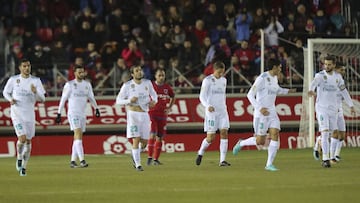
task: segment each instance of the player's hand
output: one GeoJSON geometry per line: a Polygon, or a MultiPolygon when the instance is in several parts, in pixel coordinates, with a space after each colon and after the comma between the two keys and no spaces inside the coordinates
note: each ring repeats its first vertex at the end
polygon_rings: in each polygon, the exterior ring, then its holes
{"type": "Polygon", "coordinates": [[[58,125],[59,124],[61,123],[61,114],[58,113],[56,118],[55,121],[58,125]]]}
{"type": "Polygon", "coordinates": [[[354,106],[350,107],[351,114],[355,117],[356,116],[356,112],[354,107],[352,107],[354,106]]]}
{"type": "Polygon", "coordinates": [[[157,104],[153,101],[150,101],[149,103],[149,107],[152,108],[157,104]]]}
{"type": "Polygon", "coordinates": [[[209,112],[214,112],[215,110],[216,109],[212,106],[209,106],[208,109],[209,112]]]}
{"type": "Polygon", "coordinates": [[[100,117],[100,114],[99,109],[95,109],[95,115],[96,117],[100,117]]]}
{"type": "Polygon", "coordinates": [[[268,110],[266,109],[268,108],[261,108],[260,111],[260,113],[264,115],[264,116],[268,116],[269,114],[268,110]]]}
{"type": "Polygon", "coordinates": [[[16,104],[16,100],[14,99],[13,98],[10,102],[11,106],[12,105],[16,104]]]}
{"type": "Polygon", "coordinates": [[[130,100],[131,103],[136,103],[138,101],[138,97],[132,97],[130,100]]]}
{"type": "Polygon", "coordinates": [[[35,95],[37,91],[37,90],[34,84],[31,84],[31,90],[35,95]]]}
{"type": "Polygon", "coordinates": [[[297,89],[296,91],[296,88],[292,88],[291,90],[290,88],[288,93],[296,93],[297,89]]]}
{"type": "Polygon", "coordinates": [[[309,91],[308,94],[308,96],[312,97],[310,96],[316,96],[316,93],[313,91],[309,91]]]}

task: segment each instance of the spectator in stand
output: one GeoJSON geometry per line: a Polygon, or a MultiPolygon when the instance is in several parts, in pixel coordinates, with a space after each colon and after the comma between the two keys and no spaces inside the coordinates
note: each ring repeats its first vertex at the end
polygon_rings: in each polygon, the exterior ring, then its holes
{"type": "Polygon", "coordinates": [[[237,56],[241,65],[240,68],[242,74],[250,80],[252,79],[250,79],[254,74],[255,70],[254,65],[255,54],[253,50],[250,47],[249,49],[248,42],[246,41],[242,41],[239,49],[235,50],[234,55],[237,56]]]}
{"type": "Polygon", "coordinates": [[[54,24],[55,28],[56,27],[63,24],[64,23],[70,18],[71,14],[71,9],[68,1],[56,0],[52,1],[48,5],[48,13],[51,20],[54,24]]]}
{"type": "Polygon", "coordinates": [[[82,10],[86,8],[90,8],[91,9],[91,13],[93,13],[93,16],[99,19],[103,16],[103,1],[101,0],[80,0],[80,10],[82,10]]]}
{"type": "Polygon", "coordinates": [[[121,30],[120,30],[122,22],[124,22],[125,21],[123,13],[121,8],[119,7],[115,7],[111,12],[111,13],[107,15],[107,20],[108,18],[107,25],[110,39],[112,39],[112,40],[117,38],[117,36],[121,30]]]}
{"type": "Polygon", "coordinates": [[[201,72],[201,70],[197,68],[194,67],[199,64],[200,64],[200,51],[192,46],[192,42],[188,39],[187,38],[184,42],[182,48],[181,46],[178,52],[178,57],[180,64],[180,66],[185,67],[185,72],[192,76],[195,76],[195,79],[201,72]]]}
{"type": "Polygon", "coordinates": [[[131,39],[128,43],[128,47],[124,48],[121,53],[122,58],[125,60],[125,63],[127,67],[131,67],[134,65],[143,65],[144,63],[144,57],[143,53],[139,50],[137,46],[137,42],[133,39],[131,39]]]}
{"type": "Polygon", "coordinates": [[[50,81],[52,82],[54,78],[53,79],[53,74],[52,70],[53,70],[52,58],[51,53],[49,47],[43,47],[41,43],[37,41],[33,43],[33,48],[29,54],[28,52],[28,57],[32,64],[33,73],[42,80],[43,83],[50,81]]]}
{"type": "Polygon", "coordinates": [[[290,61],[293,61],[293,64],[298,72],[301,74],[305,73],[304,72],[303,65],[304,61],[303,56],[304,56],[303,49],[303,43],[301,39],[300,38],[295,41],[296,47],[292,47],[289,53],[289,58],[290,56],[292,60],[290,61]]]}
{"type": "Polygon", "coordinates": [[[172,43],[175,48],[177,49],[184,43],[186,36],[185,32],[184,31],[179,24],[175,24],[173,29],[170,29],[168,36],[172,43]]]}
{"type": "Polygon", "coordinates": [[[8,68],[11,69],[11,65],[14,70],[16,74],[20,72],[19,71],[16,67],[19,67],[21,59],[25,58],[25,56],[24,52],[23,52],[20,44],[18,43],[14,43],[16,44],[12,45],[12,49],[8,56],[7,55],[8,65],[9,63],[8,68]]]}
{"type": "Polygon", "coordinates": [[[200,59],[204,66],[207,66],[213,59],[215,55],[215,45],[212,45],[211,42],[210,37],[205,37],[202,44],[204,45],[200,46],[200,59]]]}
{"type": "Polygon", "coordinates": [[[299,4],[297,8],[297,12],[295,14],[294,25],[296,33],[297,32],[303,33],[305,32],[305,28],[308,16],[306,8],[303,4],[299,4]]]}
{"type": "Polygon", "coordinates": [[[223,61],[227,67],[228,66],[230,65],[231,50],[228,44],[226,37],[221,37],[219,42],[216,46],[216,52],[215,54],[217,59],[223,61]]]}
{"type": "Polygon", "coordinates": [[[177,7],[174,5],[170,5],[168,8],[167,18],[166,18],[168,22],[169,23],[171,28],[173,28],[178,24],[182,24],[183,20],[179,12],[177,7]]]}
{"type": "MultiPolygon", "coordinates": [[[[235,23],[236,13],[237,15],[236,9],[233,3],[234,2],[226,2],[224,6],[224,24],[223,24],[225,28],[229,34],[231,38],[231,39],[235,39],[236,34],[235,27],[235,23]]],[[[228,41],[231,42],[233,41],[228,41]]]]}
{"type": "Polygon", "coordinates": [[[72,45],[73,37],[72,33],[68,24],[64,23],[63,25],[62,23],[59,33],[55,35],[55,41],[57,40],[61,41],[64,47],[68,50],[69,50],[72,45]]]}
{"type": "Polygon", "coordinates": [[[265,37],[266,40],[265,41],[266,46],[271,47],[275,49],[279,46],[279,34],[283,32],[284,32],[284,28],[278,20],[278,17],[276,16],[271,16],[270,20],[270,24],[264,29],[265,37]]]}
{"type": "Polygon", "coordinates": [[[210,2],[209,4],[206,12],[203,16],[203,20],[205,24],[205,29],[207,30],[211,30],[216,28],[216,26],[224,23],[223,16],[219,15],[217,12],[217,7],[215,3],[210,2]]]}
{"type": "Polygon", "coordinates": [[[205,25],[203,20],[202,19],[198,19],[197,21],[196,19],[194,30],[193,28],[193,32],[200,46],[202,46],[205,38],[208,36],[208,32],[205,28],[205,25]]]}
{"type": "Polygon", "coordinates": [[[96,49],[95,44],[93,41],[91,41],[87,43],[86,48],[83,52],[82,55],[83,60],[84,58],[84,65],[89,67],[94,66],[96,60],[101,57],[101,56],[96,49]]]}
{"type": "Polygon", "coordinates": [[[149,43],[149,47],[153,58],[155,59],[159,59],[158,56],[159,51],[164,47],[165,41],[169,40],[168,39],[169,28],[167,24],[161,24],[158,30],[151,34],[151,38],[149,43]]]}
{"type": "Polygon", "coordinates": [[[242,41],[246,40],[246,41],[250,39],[250,26],[253,20],[253,19],[250,13],[247,12],[246,9],[243,9],[240,14],[238,14],[235,21],[236,27],[236,40],[238,43],[242,41]]]}
{"type": "Polygon", "coordinates": [[[154,10],[153,14],[148,17],[149,29],[151,33],[152,34],[153,34],[159,31],[161,26],[166,23],[166,20],[163,11],[160,9],[158,8],[154,10]]]}
{"type": "Polygon", "coordinates": [[[116,62],[114,72],[111,76],[110,81],[113,87],[120,88],[123,84],[124,83],[130,80],[131,77],[129,69],[126,65],[124,59],[120,57],[116,60],[116,62]]]}
{"type": "Polygon", "coordinates": [[[259,8],[256,8],[255,13],[253,15],[253,20],[250,27],[253,30],[262,29],[267,26],[266,20],[266,16],[264,16],[264,13],[262,8],[261,7],[257,7],[259,8]]]}
{"type": "Polygon", "coordinates": [[[7,37],[7,41],[8,41],[10,45],[18,44],[19,45],[22,47],[23,47],[23,39],[22,32],[21,32],[19,27],[17,26],[13,26],[10,31],[10,33],[7,37]]]}
{"type": "Polygon", "coordinates": [[[327,17],[327,16],[324,15],[324,11],[322,10],[318,10],[316,13],[316,14],[313,20],[314,20],[315,30],[317,33],[321,34],[325,33],[327,28],[329,25],[329,21],[327,17]]]}
{"type": "Polygon", "coordinates": [[[166,61],[169,61],[172,57],[176,57],[177,55],[177,49],[175,48],[170,40],[167,40],[161,45],[156,57],[154,58],[159,60],[162,59],[166,61]]]}
{"type": "Polygon", "coordinates": [[[116,41],[118,45],[117,45],[119,50],[121,50],[125,49],[130,41],[130,40],[134,38],[132,34],[128,23],[124,21],[124,22],[121,23],[120,30],[121,30],[120,33],[116,33],[116,37],[114,38],[110,38],[111,41],[116,41]]]}
{"type": "Polygon", "coordinates": [[[94,30],[94,34],[95,44],[96,49],[100,49],[108,40],[108,35],[106,30],[106,26],[105,23],[100,20],[98,20],[95,24],[94,30]]]}
{"type": "Polygon", "coordinates": [[[65,70],[68,68],[68,64],[70,57],[69,53],[63,45],[62,41],[58,40],[54,40],[54,41],[51,48],[52,58],[53,63],[56,64],[58,70],[65,74],[65,70]]]}
{"type": "Polygon", "coordinates": [[[103,46],[100,51],[101,58],[104,68],[106,68],[108,70],[112,69],[117,58],[117,56],[115,52],[115,47],[116,49],[114,42],[106,42],[103,46]]]}

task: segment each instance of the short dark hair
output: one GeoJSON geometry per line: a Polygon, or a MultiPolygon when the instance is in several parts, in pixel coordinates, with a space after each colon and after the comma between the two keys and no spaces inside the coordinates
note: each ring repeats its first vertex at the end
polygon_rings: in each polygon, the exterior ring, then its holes
{"type": "Polygon", "coordinates": [[[19,65],[20,65],[25,62],[30,62],[29,59],[25,58],[22,58],[19,63],[19,65]]]}
{"type": "Polygon", "coordinates": [[[273,58],[272,58],[268,60],[268,63],[267,70],[271,70],[275,67],[273,66],[277,66],[281,65],[281,64],[280,60],[273,58]]]}
{"type": "Polygon", "coordinates": [[[133,74],[134,73],[134,69],[140,67],[141,69],[143,68],[139,65],[134,65],[130,67],[130,73],[133,74]]]}
{"type": "Polygon", "coordinates": [[[216,61],[213,65],[213,68],[216,69],[225,69],[225,64],[224,63],[220,61],[216,61]]]}
{"type": "Polygon", "coordinates": [[[86,68],[82,65],[75,65],[73,69],[74,71],[75,73],[77,69],[82,69],[86,68]]]}
{"type": "Polygon", "coordinates": [[[328,60],[333,62],[336,63],[336,61],[337,61],[335,56],[333,55],[327,55],[324,59],[324,60],[328,60]]]}

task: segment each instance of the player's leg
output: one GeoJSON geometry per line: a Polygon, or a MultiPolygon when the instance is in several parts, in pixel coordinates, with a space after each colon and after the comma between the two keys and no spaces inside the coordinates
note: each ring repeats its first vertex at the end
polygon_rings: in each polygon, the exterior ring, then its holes
{"type": "Polygon", "coordinates": [[[337,146],[339,141],[338,136],[339,136],[339,132],[338,130],[334,130],[331,136],[330,141],[330,157],[331,163],[337,163],[336,159],[335,158],[335,154],[336,148],[337,146]]]}
{"type": "Polygon", "coordinates": [[[321,134],[321,138],[322,154],[322,166],[326,168],[327,168],[331,167],[330,163],[330,159],[329,155],[330,147],[329,139],[330,135],[330,120],[329,115],[325,112],[327,111],[320,111],[320,110],[316,112],[317,118],[317,120],[319,124],[319,130],[321,134]]]}
{"type": "Polygon", "coordinates": [[[166,123],[167,125],[166,117],[165,119],[159,120],[158,125],[158,134],[156,138],[154,149],[154,157],[153,155],[154,161],[154,165],[159,165],[163,164],[159,161],[160,153],[161,155],[162,145],[163,138],[166,134],[166,123]]]}
{"type": "Polygon", "coordinates": [[[230,126],[229,121],[228,113],[227,112],[223,112],[218,114],[217,119],[218,128],[220,132],[220,144],[219,148],[220,152],[220,159],[219,166],[230,166],[231,164],[226,161],[226,156],[228,149],[228,130],[230,126]]]}
{"type": "Polygon", "coordinates": [[[345,138],[346,128],[345,119],[343,113],[341,112],[338,117],[337,120],[338,134],[337,138],[338,140],[335,151],[335,159],[336,161],[340,161],[340,154],[343,143],[343,141],[345,138]]]}
{"type": "Polygon", "coordinates": [[[243,140],[241,139],[237,142],[233,148],[233,154],[236,156],[243,146],[252,146],[261,145],[265,144],[265,138],[262,142],[262,139],[260,135],[258,139],[257,136],[260,132],[259,131],[263,128],[265,119],[261,117],[254,117],[253,120],[253,122],[254,136],[252,136],[248,138],[243,140]]]}
{"type": "Polygon", "coordinates": [[[317,136],[315,140],[315,144],[313,150],[313,156],[315,160],[319,160],[320,158],[320,152],[319,148],[320,150],[321,135],[320,135],[318,136],[317,136]]]}
{"type": "Polygon", "coordinates": [[[278,170],[273,164],[274,161],[278,150],[279,148],[279,137],[280,125],[280,121],[277,115],[271,118],[270,118],[269,122],[264,124],[265,128],[268,127],[268,131],[269,135],[271,138],[268,148],[268,156],[265,169],[271,171],[276,171],[278,170]]]}
{"type": "Polygon", "coordinates": [[[16,147],[17,152],[16,169],[18,171],[20,171],[22,166],[23,158],[23,152],[26,142],[26,130],[24,124],[17,120],[13,119],[12,120],[14,129],[17,136],[17,140],[16,147]]]}
{"type": "Polygon", "coordinates": [[[206,150],[215,138],[216,133],[217,129],[215,123],[215,113],[211,113],[207,111],[205,112],[204,125],[204,132],[208,133],[201,143],[197,156],[196,161],[195,160],[196,165],[200,165],[202,160],[202,158],[206,150]]]}
{"type": "Polygon", "coordinates": [[[150,165],[152,161],[154,154],[154,149],[156,138],[157,133],[158,135],[158,120],[154,117],[152,116],[150,117],[151,123],[150,129],[151,128],[150,132],[150,136],[147,144],[148,148],[148,156],[147,165],[150,165]]]}

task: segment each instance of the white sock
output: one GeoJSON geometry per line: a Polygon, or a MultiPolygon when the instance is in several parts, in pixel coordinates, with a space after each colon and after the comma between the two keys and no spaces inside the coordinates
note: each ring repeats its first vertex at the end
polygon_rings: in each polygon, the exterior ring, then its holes
{"type": "Polygon", "coordinates": [[[272,165],[275,158],[278,150],[279,143],[280,142],[271,140],[268,148],[268,157],[267,161],[266,166],[268,166],[272,165]]]}
{"type": "Polygon", "coordinates": [[[141,166],[141,159],[140,155],[141,149],[132,149],[132,156],[135,163],[135,167],[141,166]]]}
{"type": "Polygon", "coordinates": [[[75,141],[74,139],[75,149],[78,156],[79,161],[83,161],[84,159],[84,152],[83,147],[82,140],[76,139],[75,141]]]}
{"type": "Polygon", "coordinates": [[[18,140],[16,145],[17,149],[17,158],[18,160],[22,160],[23,158],[23,152],[25,143],[22,143],[18,140]]]}
{"type": "Polygon", "coordinates": [[[321,138],[321,136],[317,136],[315,142],[314,149],[315,151],[319,151],[319,145],[321,138]]]}
{"type": "Polygon", "coordinates": [[[328,160],[329,160],[329,150],[330,152],[329,145],[330,145],[329,142],[329,137],[330,133],[326,131],[322,131],[324,132],[321,132],[321,136],[322,136],[321,140],[322,148],[322,159],[323,161],[328,160]]]}
{"type": "Polygon", "coordinates": [[[72,147],[71,161],[76,161],[76,160],[78,156],[76,148],[76,143],[74,139],[72,146],[72,147]]]}
{"type": "Polygon", "coordinates": [[[32,146],[31,143],[26,143],[24,147],[23,154],[23,158],[24,158],[23,160],[22,167],[26,169],[27,165],[28,162],[30,158],[31,150],[32,146]]]}
{"type": "Polygon", "coordinates": [[[343,144],[343,140],[338,140],[338,141],[335,151],[335,156],[340,156],[341,149],[343,144]]]}
{"type": "Polygon", "coordinates": [[[335,153],[336,147],[338,143],[338,139],[331,137],[330,142],[330,159],[335,159],[335,153]]]}
{"type": "Polygon", "coordinates": [[[246,146],[252,146],[256,145],[256,137],[250,137],[246,139],[241,141],[240,144],[241,147],[246,146]]]}
{"type": "Polygon", "coordinates": [[[206,138],[204,138],[200,147],[199,152],[198,150],[198,155],[203,155],[204,154],[206,149],[208,148],[211,143],[208,143],[206,140],[206,138]]]}
{"type": "Polygon", "coordinates": [[[226,156],[228,149],[228,139],[220,139],[220,147],[219,145],[220,153],[220,163],[226,160],[226,156]]]}

